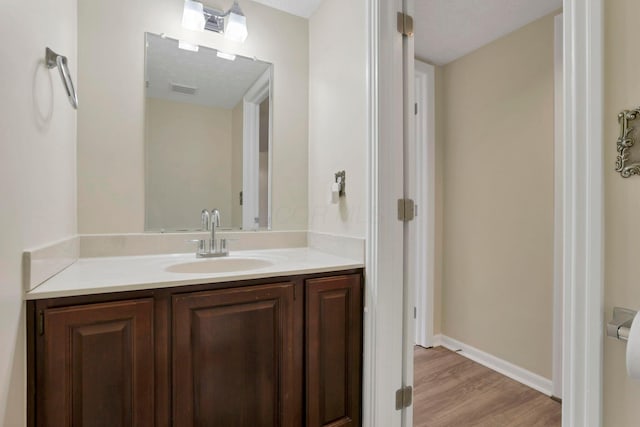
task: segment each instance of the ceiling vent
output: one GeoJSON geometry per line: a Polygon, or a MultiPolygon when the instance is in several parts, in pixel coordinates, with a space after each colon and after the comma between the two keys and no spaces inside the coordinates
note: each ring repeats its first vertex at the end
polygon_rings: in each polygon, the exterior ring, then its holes
{"type": "Polygon", "coordinates": [[[174,83],[170,83],[171,91],[189,95],[193,95],[197,92],[197,87],[188,86],[174,83]]]}

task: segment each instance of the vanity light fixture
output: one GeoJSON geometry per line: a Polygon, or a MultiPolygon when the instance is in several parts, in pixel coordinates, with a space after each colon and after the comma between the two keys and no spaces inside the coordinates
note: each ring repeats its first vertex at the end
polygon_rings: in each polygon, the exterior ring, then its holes
{"type": "Polygon", "coordinates": [[[216,54],[218,58],[226,59],[232,61],[233,61],[236,59],[236,55],[224,52],[219,51],[218,50],[216,54]]]}
{"type": "Polygon", "coordinates": [[[203,31],[206,23],[206,19],[204,13],[204,8],[202,3],[195,1],[185,0],[183,11],[182,26],[187,29],[195,31],[203,31]]]}
{"type": "Polygon", "coordinates": [[[227,27],[224,32],[226,38],[233,41],[240,42],[244,42],[248,34],[246,22],[246,18],[241,10],[237,1],[235,1],[232,7],[228,13],[229,14],[228,18],[227,27]]]}
{"type": "Polygon", "coordinates": [[[184,28],[196,31],[208,30],[220,33],[227,39],[238,42],[244,42],[248,34],[246,18],[236,0],[230,9],[226,12],[204,7],[200,2],[189,0],[185,0],[183,14],[182,24],[184,28]]]}

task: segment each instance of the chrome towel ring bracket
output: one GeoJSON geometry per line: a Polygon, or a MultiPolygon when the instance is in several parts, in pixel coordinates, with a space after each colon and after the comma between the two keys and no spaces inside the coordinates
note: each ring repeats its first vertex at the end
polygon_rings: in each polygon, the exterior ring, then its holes
{"type": "Polygon", "coordinates": [[[73,108],[77,110],[78,104],[78,100],[71,76],[69,72],[66,57],[56,53],[47,47],[45,51],[45,62],[48,69],[51,69],[57,67],[59,71],[64,86],[70,103],[73,108]]]}

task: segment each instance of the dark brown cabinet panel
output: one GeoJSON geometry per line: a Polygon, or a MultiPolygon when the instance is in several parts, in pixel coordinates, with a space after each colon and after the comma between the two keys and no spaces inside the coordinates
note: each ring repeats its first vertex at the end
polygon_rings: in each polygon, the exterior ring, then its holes
{"type": "Polygon", "coordinates": [[[241,427],[273,427],[284,426],[297,427],[301,425],[301,349],[301,329],[295,326],[300,323],[302,306],[301,300],[295,303],[295,283],[286,282],[275,284],[190,293],[173,296],[173,370],[174,426],[241,427]]]}
{"type": "Polygon", "coordinates": [[[362,313],[361,275],[357,274],[307,280],[306,287],[306,414],[307,427],[332,426],[349,426],[355,427],[360,425],[362,332],[362,313]]]}
{"type": "Polygon", "coordinates": [[[361,426],[362,296],[362,269],[339,272],[179,287],[28,301],[27,420],[29,427],[127,427],[316,427],[361,426]]]}
{"type": "Polygon", "coordinates": [[[37,380],[38,396],[36,421],[39,426],[61,427],[66,426],[154,426],[154,412],[153,299],[135,300],[47,309],[42,311],[43,333],[39,338],[42,345],[38,368],[39,375],[37,380]]]}

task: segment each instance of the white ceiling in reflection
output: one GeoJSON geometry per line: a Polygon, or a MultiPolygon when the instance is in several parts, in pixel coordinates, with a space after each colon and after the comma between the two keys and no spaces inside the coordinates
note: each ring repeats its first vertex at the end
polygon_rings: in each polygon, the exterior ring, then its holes
{"type": "Polygon", "coordinates": [[[147,44],[145,76],[147,89],[146,96],[148,97],[229,109],[234,108],[253,84],[269,67],[268,63],[238,56],[232,61],[218,57],[215,49],[200,47],[198,53],[178,48],[178,41],[147,33],[147,44]],[[172,84],[196,89],[194,94],[186,94],[172,90],[172,84]]]}

